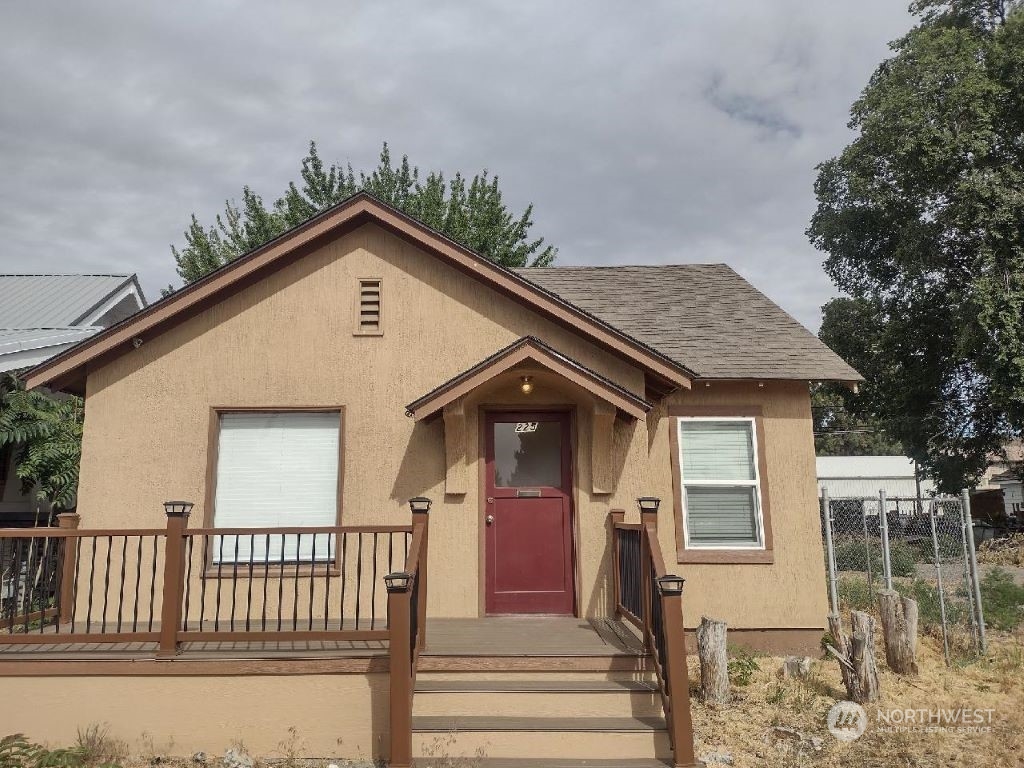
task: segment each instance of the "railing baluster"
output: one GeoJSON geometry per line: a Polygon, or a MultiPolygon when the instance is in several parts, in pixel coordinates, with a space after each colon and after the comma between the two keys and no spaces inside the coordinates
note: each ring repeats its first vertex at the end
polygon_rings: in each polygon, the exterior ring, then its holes
{"type": "Polygon", "coordinates": [[[346,563],[347,551],[348,533],[344,531],[341,535],[340,576],[340,614],[339,619],[341,628],[344,629],[345,613],[345,602],[347,575],[346,563]]]}
{"type": "Polygon", "coordinates": [[[240,536],[234,535],[234,550],[232,568],[232,587],[231,602],[230,631],[234,633],[235,625],[235,619],[237,596],[237,582],[239,553],[239,546],[240,536]]]}
{"type": "Polygon", "coordinates": [[[152,633],[155,619],[155,603],[156,583],[158,567],[159,551],[159,536],[153,534],[152,561],[148,624],[148,631],[152,633]]]}
{"type": "Polygon", "coordinates": [[[117,617],[117,630],[119,634],[122,628],[122,624],[124,597],[124,587],[126,576],[127,550],[128,536],[123,536],[122,539],[121,565],[119,591],[117,617]]]}
{"type": "Polygon", "coordinates": [[[142,564],[143,538],[141,534],[137,538],[136,565],[136,573],[134,593],[133,606],[132,631],[137,631],[138,619],[138,608],[142,577],[142,564]]]}
{"type": "Polygon", "coordinates": [[[357,546],[356,584],[355,621],[355,627],[358,631],[360,625],[361,581],[362,569],[363,532],[359,530],[357,546]]]}
{"type": "Polygon", "coordinates": [[[269,573],[269,556],[271,537],[271,533],[266,533],[265,538],[264,563],[263,574],[263,593],[261,615],[261,631],[266,631],[267,604],[269,573]]]}
{"type": "Polygon", "coordinates": [[[90,633],[92,620],[92,612],[94,592],[96,552],[98,540],[96,536],[91,538],[92,545],[90,563],[89,588],[87,600],[86,633],[90,633]]]}
{"type": "Polygon", "coordinates": [[[204,631],[205,613],[207,600],[206,595],[208,576],[208,570],[210,567],[210,554],[209,549],[210,535],[201,533],[203,542],[202,562],[201,571],[200,601],[199,631],[204,631]]]}
{"type": "Polygon", "coordinates": [[[221,600],[223,555],[224,539],[223,535],[218,535],[218,549],[216,579],[216,594],[215,603],[214,632],[219,631],[220,627],[221,600]]]}
{"type": "Polygon", "coordinates": [[[316,550],[317,534],[313,534],[312,539],[310,562],[309,585],[309,618],[308,629],[313,630],[314,612],[314,596],[316,560],[316,550]]]}
{"type": "Polygon", "coordinates": [[[325,566],[325,572],[324,587],[325,591],[324,602],[324,631],[328,630],[328,620],[330,609],[330,593],[331,573],[336,553],[336,546],[334,533],[328,535],[328,549],[327,560],[325,566]]]}
{"type": "Polygon", "coordinates": [[[247,596],[245,625],[246,631],[250,630],[252,606],[252,584],[254,576],[254,559],[255,553],[254,548],[255,534],[250,534],[249,549],[247,596]]]}
{"type": "Polygon", "coordinates": [[[74,632],[74,628],[77,612],[80,566],[81,564],[81,547],[82,539],[76,536],[75,543],[76,554],[74,566],[73,595],[71,603],[71,632],[74,632]]]}
{"type": "Polygon", "coordinates": [[[301,551],[301,538],[302,534],[296,534],[295,577],[294,575],[293,604],[293,620],[292,631],[297,631],[297,622],[299,603],[299,587],[300,573],[301,551]]]}
{"type": "Polygon", "coordinates": [[[280,570],[278,580],[277,623],[277,631],[281,631],[282,627],[284,576],[285,558],[286,538],[286,534],[281,534],[281,543],[279,557],[280,570]]]}
{"type": "Polygon", "coordinates": [[[186,556],[186,571],[184,589],[184,604],[182,620],[182,631],[188,631],[191,596],[192,573],[193,561],[194,539],[194,535],[187,535],[185,540],[186,556]]]}

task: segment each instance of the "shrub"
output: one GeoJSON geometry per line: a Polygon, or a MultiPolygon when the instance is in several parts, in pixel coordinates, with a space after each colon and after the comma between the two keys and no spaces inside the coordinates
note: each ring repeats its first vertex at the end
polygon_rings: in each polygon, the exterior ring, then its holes
{"type": "Polygon", "coordinates": [[[759,670],[759,666],[756,661],[753,655],[744,649],[733,649],[733,657],[728,660],[728,672],[730,680],[734,685],[741,686],[747,686],[751,681],[754,673],[759,670]]]}
{"type": "Polygon", "coordinates": [[[1024,587],[1016,584],[1010,573],[996,566],[981,579],[980,587],[984,616],[986,625],[997,629],[1011,631],[1017,628],[1024,619],[1024,587]]]}
{"type": "MultiPolygon", "coordinates": [[[[867,572],[869,565],[872,573],[880,574],[882,570],[882,551],[881,542],[877,539],[854,536],[843,538],[835,543],[835,557],[838,570],[857,571],[867,572]]],[[[890,542],[890,558],[893,577],[913,577],[916,572],[917,555],[912,547],[902,540],[895,540],[890,542]]]]}
{"type": "Polygon", "coordinates": [[[840,605],[848,609],[859,610],[867,610],[873,607],[874,601],[872,592],[866,579],[852,576],[843,576],[838,579],[837,589],[840,605]]]}

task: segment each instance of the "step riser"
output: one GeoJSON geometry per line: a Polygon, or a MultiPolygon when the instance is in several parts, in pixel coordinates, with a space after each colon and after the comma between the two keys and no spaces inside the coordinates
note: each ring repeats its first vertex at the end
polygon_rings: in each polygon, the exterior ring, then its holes
{"type": "Polygon", "coordinates": [[[443,764],[444,758],[500,758],[507,757],[530,758],[619,759],[642,758],[667,758],[672,755],[666,732],[516,732],[462,732],[448,733],[413,733],[413,754],[422,762],[426,757],[443,764]]]}
{"type": "Polygon", "coordinates": [[[414,715],[419,716],[471,716],[483,714],[498,717],[637,717],[659,716],[663,714],[660,698],[653,693],[623,691],[601,692],[417,692],[414,697],[414,715]]]}

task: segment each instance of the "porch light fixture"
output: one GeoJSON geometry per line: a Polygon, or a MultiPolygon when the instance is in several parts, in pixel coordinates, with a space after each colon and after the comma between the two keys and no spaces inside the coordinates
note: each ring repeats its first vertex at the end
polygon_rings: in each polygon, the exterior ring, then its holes
{"type": "Polygon", "coordinates": [[[520,388],[523,394],[527,395],[531,394],[534,388],[534,385],[532,380],[533,376],[520,376],[521,381],[520,388]]]}
{"type": "Polygon", "coordinates": [[[184,501],[165,501],[163,504],[167,517],[185,517],[190,513],[194,505],[192,502],[184,501]]]}
{"type": "Polygon", "coordinates": [[[387,593],[400,593],[405,592],[409,589],[413,577],[408,572],[393,572],[384,576],[387,593]]]}
{"type": "Polygon", "coordinates": [[[429,512],[432,503],[430,498],[425,497],[416,497],[409,500],[410,510],[415,513],[425,513],[429,512]]]}
{"type": "Polygon", "coordinates": [[[660,504],[660,498],[654,497],[639,497],[637,501],[641,512],[648,512],[655,513],[658,511],[660,504]]]}
{"type": "Polygon", "coordinates": [[[657,579],[658,588],[662,595],[677,596],[682,594],[685,581],[684,578],[674,574],[667,574],[657,579]]]}

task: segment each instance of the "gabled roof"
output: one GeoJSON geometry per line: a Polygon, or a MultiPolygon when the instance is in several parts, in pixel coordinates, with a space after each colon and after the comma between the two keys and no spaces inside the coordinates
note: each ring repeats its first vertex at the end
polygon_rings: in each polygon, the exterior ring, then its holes
{"type": "Polygon", "coordinates": [[[26,376],[27,387],[44,385],[81,393],[88,367],[129,351],[135,338],[145,340],[260,279],[263,275],[364,224],[371,222],[405,239],[457,269],[471,275],[483,283],[629,361],[644,371],[651,389],[663,392],[690,385],[691,373],[683,365],[540,286],[458,244],[367,193],[360,192],[289,231],[147,307],[136,314],[32,369],[26,376]]]}
{"type": "Polygon", "coordinates": [[[92,324],[96,318],[92,316],[126,288],[133,287],[143,296],[134,275],[126,274],[0,274],[0,329],[14,330],[19,329],[62,328],[92,324]]]}
{"type": "Polygon", "coordinates": [[[519,339],[429,392],[406,406],[406,413],[417,420],[429,417],[460,397],[505,372],[528,361],[535,363],[565,378],[635,419],[643,418],[652,406],[646,401],[534,337],[528,336],[519,339]]]}
{"type": "Polygon", "coordinates": [[[684,365],[702,379],[791,379],[851,382],[863,381],[862,377],[819,339],[724,263],[674,265],[528,268],[517,273],[684,365]]]}

